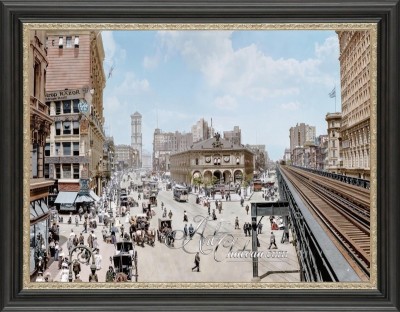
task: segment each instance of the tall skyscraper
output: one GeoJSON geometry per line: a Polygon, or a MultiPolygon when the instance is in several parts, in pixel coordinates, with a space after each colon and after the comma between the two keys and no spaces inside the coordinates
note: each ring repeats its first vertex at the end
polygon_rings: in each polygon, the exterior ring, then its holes
{"type": "Polygon", "coordinates": [[[132,116],[131,114],[131,147],[136,150],[138,151],[138,165],[140,169],[142,166],[142,127],[141,129],[142,121],[142,115],[136,111],[132,116]]]}
{"type": "Polygon", "coordinates": [[[298,147],[304,146],[306,142],[316,143],[315,142],[316,134],[316,130],[315,126],[310,126],[303,123],[300,123],[295,126],[290,128],[290,148],[291,154],[295,148],[298,147]]]}

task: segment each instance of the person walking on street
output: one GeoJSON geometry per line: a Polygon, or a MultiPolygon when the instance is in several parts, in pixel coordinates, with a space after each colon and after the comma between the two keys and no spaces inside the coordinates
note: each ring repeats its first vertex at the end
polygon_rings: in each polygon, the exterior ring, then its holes
{"type": "Polygon", "coordinates": [[[235,222],[235,229],[240,229],[239,225],[239,221],[238,217],[236,217],[235,222]]]}
{"type": "Polygon", "coordinates": [[[247,215],[248,215],[249,209],[249,205],[245,205],[247,206],[245,207],[247,215]]]}
{"type": "Polygon", "coordinates": [[[84,230],[84,231],[82,232],[87,233],[87,220],[86,218],[83,224],[84,230]]]}
{"type": "Polygon", "coordinates": [[[188,219],[187,214],[185,209],[184,213],[183,222],[188,222],[188,219]]]}
{"type": "Polygon", "coordinates": [[[243,208],[244,201],[244,199],[242,196],[240,202],[240,203],[243,208]]]}
{"type": "Polygon", "coordinates": [[[261,222],[259,222],[258,227],[258,234],[261,234],[262,232],[262,228],[263,226],[261,222]]]}
{"type": "Polygon", "coordinates": [[[93,248],[93,232],[92,230],[87,239],[87,241],[89,248],[93,248]]]}
{"type": "Polygon", "coordinates": [[[91,268],[91,273],[89,277],[89,282],[98,282],[98,277],[96,273],[96,268],[94,267],[95,268],[91,268]]]}
{"type": "Polygon", "coordinates": [[[78,226],[78,217],[76,214],[75,219],[75,224],[77,228],[78,226]]]}
{"type": "Polygon", "coordinates": [[[81,270],[81,267],[79,261],[74,261],[73,264],[73,271],[75,275],[75,279],[76,279],[81,270]]]}
{"type": "Polygon", "coordinates": [[[247,222],[245,222],[243,226],[243,230],[246,237],[247,235],[247,222]]]}
{"type": "Polygon", "coordinates": [[[113,267],[111,266],[109,266],[109,269],[106,274],[106,282],[114,282],[115,277],[115,273],[113,267]]]}
{"type": "Polygon", "coordinates": [[[197,272],[200,272],[200,259],[199,252],[197,252],[195,256],[195,260],[194,261],[195,265],[192,269],[192,271],[196,269],[197,267],[197,272]]]}
{"type": "Polygon", "coordinates": [[[187,237],[188,233],[187,223],[186,225],[185,223],[184,230],[184,236],[187,237]]]}
{"type": "Polygon", "coordinates": [[[277,248],[277,246],[275,242],[275,234],[274,236],[273,232],[271,232],[270,240],[270,244],[268,249],[271,249],[271,246],[274,245],[276,250],[277,248]]]}
{"type": "Polygon", "coordinates": [[[79,239],[79,243],[80,245],[84,245],[84,237],[82,233],[80,233],[79,239]]]}
{"type": "Polygon", "coordinates": [[[168,215],[171,220],[173,215],[171,209],[168,214],[168,215]]]}
{"type": "Polygon", "coordinates": [[[194,229],[191,223],[189,227],[189,232],[190,238],[192,238],[194,234],[194,229]]]}

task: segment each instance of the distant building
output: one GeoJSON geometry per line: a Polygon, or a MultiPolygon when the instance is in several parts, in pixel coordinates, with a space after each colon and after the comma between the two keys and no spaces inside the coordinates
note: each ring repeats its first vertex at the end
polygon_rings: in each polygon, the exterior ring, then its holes
{"type": "Polygon", "coordinates": [[[315,126],[310,126],[303,123],[299,123],[295,127],[291,127],[289,131],[290,145],[290,150],[292,159],[292,163],[295,163],[299,158],[299,154],[300,156],[298,149],[304,146],[306,142],[315,144],[316,135],[316,131],[315,126]],[[296,153],[295,149],[297,149],[296,153]],[[293,160],[296,159],[296,161],[293,160]]]}
{"type": "Polygon", "coordinates": [[[317,156],[316,154],[317,160],[317,167],[316,169],[323,171],[325,171],[327,167],[328,163],[328,142],[329,140],[328,135],[321,135],[317,137],[317,156]]]}
{"type": "Polygon", "coordinates": [[[193,143],[199,142],[200,141],[205,140],[211,137],[210,129],[208,125],[207,121],[204,120],[204,118],[201,118],[200,120],[196,122],[196,124],[192,126],[191,131],[193,139],[193,143]]]}
{"type": "Polygon", "coordinates": [[[341,113],[328,113],[325,119],[327,122],[328,128],[328,133],[327,156],[327,165],[326,170],[333,173],[339,173],[340,164],[340,133],[341,121],[342,117],[341,113]]]}
{"type": "Polygon", "coordinates": [[[143,151],[142,158],[142,168],[145,169],[151,169],[152,167],[152,158],[151,153],[147,151],[143,151]]]}
{"type": "MultiPolygon", "coordinates": [[[[241,131],[239,127],[240,126],[234,126],[234,129],[231,131],[224,131],[223,134],[224,139],[225,139],[235,144],[240,145],[241,143],[241,131]]],[[[265,148],[264,149],[265,151],[265,148]]]]}
{"type": "Polygon", "coordinates": [[[131,145],[133,149],[138,151],[138,168],[142,167],[142,116],[140,113],[136,112],[135,113],[131,115],[131,145]]]}
{"type": "Polygon", "coordinates": [[[343,161],[343,165],[340,169],[341,173],[349,176],[367,179],[370,179],[370,118],[371,96],[371,77],[370,70],[371,52],[370,31],[336,31],[339,37],[340,53],[341,89],[342,117],[340,134],[342,142],[341,149],[341,157],[343,161]]]}
{"type": "Polygon", "coordinates": [[[289,148],[286,148],[284,152],[283,161],[287,162],[286,163],[286,164],[290,164],[291,160],[291,153],[289,148]]]}
{"type": "Polygon", "coordinates": [[[182,133],[177,131],[173,132],[163,132],[158,128],[154,130],[153,147],[153,170],[158,171],[169,171],[170,165],[169,157],[172,153],[182,151],[189,149],[193,142],[193,137],[192,133],[182,133]]]}
{"type": "Polygon", "coordinates": [[[217,183],[222,184],[240,184],[245,180],[252,180],[254,171],[254,154],[247,148],[242,145],[237,145],[221,138],[217,134],[212,138],[201,141],[194,144],[188,150],[174,153],[170,155],[171,169],[171,178],[180,183],[193,184],[193,179],[198,178],[202,180],[204,184],[211,185],[213,180],[217,183]]]}
{"type": "Polygon", "coordinates": [[[118,165],[119,166],[118,170],[122,170],[126,168],[137,168],[138,166],[138,151],[133,149],[130,145],[119,144],[121,145],[115,145],[115,161],[118,165]]]}
{"type": "Polygon", "coordinates": [[[254,145],[246,144],[245,147],[252,151],[254,154],[254,166],[256,173],[261,172],[266,170],[268,166],[269,159],[268,158],[268,154],[267,154],[265,145],[254,145]]]}

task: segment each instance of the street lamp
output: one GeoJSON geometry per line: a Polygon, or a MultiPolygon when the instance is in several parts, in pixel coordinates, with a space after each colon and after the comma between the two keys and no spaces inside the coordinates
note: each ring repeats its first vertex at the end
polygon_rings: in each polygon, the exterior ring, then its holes
{"type": "Polygon", "coordinates": [[[70,264],[69,273],[69,282],[73,282],[73,265],[72,265],[74,261],[77,261],[83,264],[85,263],[89,263],[89,260],[91,256],[92,258],[92,263],[90,267],[93,272],[93,269],[96,270],[96,266],[95,262],[94,253],[92,249],[84,245],[78,245],[71,249],[69,253],[70,264]],[[81,255],[84,250],[86,250],[89,254],[89,256],[84,260],[86,261],[82,261],[79,257],[83,257],[81,255]],[[76,255],[76,259],[72,259],[73,254],[76,250],[80,250],[80,252],[76,255]]]}

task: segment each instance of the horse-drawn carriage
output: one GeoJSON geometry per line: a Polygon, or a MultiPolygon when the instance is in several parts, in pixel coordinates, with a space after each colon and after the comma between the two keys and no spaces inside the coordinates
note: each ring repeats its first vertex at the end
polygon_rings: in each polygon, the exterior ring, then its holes
{"type": "Polygon", "coordinates": [[[173,246],[175,234],[172,229],[172,220],[169,218],[159,218],[158,221],[157,237],[159,242],[165,242],[168,246],[172,245],[173,246]]]}
{"type": "Polygon", "coordinates": [[[152,208],[151,207],[151,203],[148,201],[144,201],[142,204],[142,212],[147,215],[148,218],[152,218],[156,213],[154,209],[152,208]]]}
{"type": "Polygon", "coordinates": [[[128,203],[129,207],[137,207],[139,206],[138,202],[133,199],[135,198],[129,197],[128,198],[128,203]]]}
{"type": "Polygon", "coordinates": [[[155,243],[155,234],[156,234],[154,229],[150,229],[150,224],[146,214],[139,214],[134,217],[132,216],[130,220],[130,234],[132,241],[139,245],[143,247],[145,243],[153,247],[155,243]]]}
{"type": "Polygon", "coordinates": [[[150,206],[157,206],[157,195],[154,193],[152,193],[149,198],[149,202],[150,206]]]}
{"type": "Polygon", "coordinates": [[[118,242],[116,246],[115,254],[113,258],[114,269],[116,274],[115,279],[118,283],[119,282],[130,280],[133,281],[133,277],[137,283],[138,277],[137,256],[137,252],[133,248],[133,242],[122,241],[124,242],[118,242]]]}

